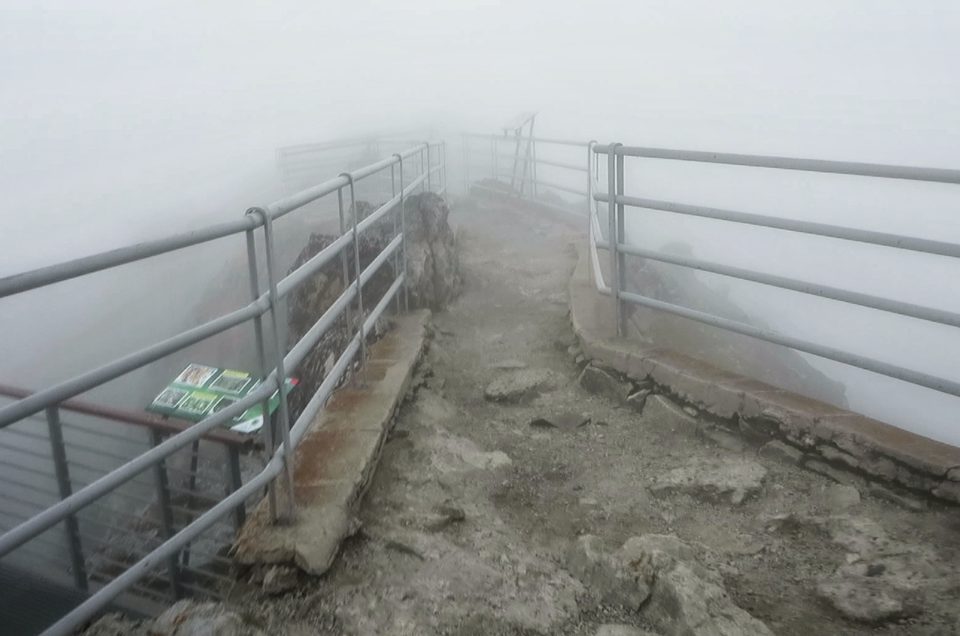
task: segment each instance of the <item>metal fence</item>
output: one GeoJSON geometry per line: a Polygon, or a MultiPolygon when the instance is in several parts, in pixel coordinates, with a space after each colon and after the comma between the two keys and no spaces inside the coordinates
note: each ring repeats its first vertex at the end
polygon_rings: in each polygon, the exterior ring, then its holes
{"type": "Polygon", "coordinates": [[[518,140],[514,135],[464,135],[464,161],[492,176],[492,181],[471,181],[464,187],[508,198],[521,199],[549,209],[586,214],[592,276],[598,292],[613,297],[618,337],[625,334],[625,305],[635,305],[667,312],[681,317],[960,397],[960,382],[827,345],[688,308],[626,290],[627,257],[637,257],[790,290],[954,327],[960,327],[960,313],[794,278],[646,249],[627,242],[625,234],[626,209],[659,211],[880,246],[888,248],[960,258],[960,244],[829,224],[625,195],[625,158],[635,158],[728,165],[787,171],[801,171],[960,185],[960,170],[680,150],[529,137],[518,140]],[[584,173],[585,190],[575,185],[580,179],[555,182],[537,178],[546,166],[584,173]],[[543,160],[536,149],[565,147],[582,154],[580,162],[543,160]],[[577,195],[577,200],[561,205],[544,199],[544,188],[577,195]],[[534,164],[523,172],[534,175],[524,181],[540,186],[539,191],[509,178],[517,173],[520,163],[534,164]],[[504,155],[503,145],[532,148],[529,152],[504,155]],[[476,143],[490,144],[488,152],[477,152],[476,143]],[[609,254],[605,267],[600,261],[599,249],[609,254]]]}
{"type": "Polygon", "coordinates": [[[273,520],[282,522],[293,517],[292,453],[310,423],[355,363],[362,368],[368,335],[391,302],[406,304],[404,206],[406,198],[418,190],[446,191],[445,143],[427,141],[300,191],[264,207],[251,207],[241,219],[64,262],[0,279],[0,298],[232,236],[245,237],[251,302],[101,366],[31,394],[7,386],[0,394],[16,400],[0,407],[0,452],[11,464],[20,459],[23,473],[10,476],[22,483],[23,514],[7,519],[0,540],[0,566],[36,565],[29,553],[50,557],[43,571],[72,581],[80,596],[44,633],[66,635],[125,593],[150,591],[159,603],[211,587],[200,583],[202,575],[223,576],[222,548],[228,546],[249,502],[265,491],[273,520]],[[251,323],[260,366],[260,382],[248,395],[196,424],[178,426],[95,407],[72,398],[182,349],[245,323],[251,323]],[[340,237],[284,277],[275,263],[275,221],[321,198],[336,194],[340,237]],[[340,260],[344,291],[289,350],[283,344],[284,299],[325,266],[340,260]],[[287,409],[287,377],[338,320],[346,320],[353,335],[294,423],[287,409]],[[264,461],[248,479],[242,479],[237,438],[219,430],[256,403],[269,413],[267,402],[276,391],[280,397],[275,425],[263,424],[264,461]],[[154,507],[156,536],[132,553],[109,561],[110,553],[100,549],[113,532],[127,533],[144,519],[130,512],[146,505],[154,507]],[[357,212],[356,185],[363,180],[380,178],[390,174],[391,197],[362,220],[357,212]],[[359,239],[368,229],[393,221],[389,243],[362,269],[359,239]],[[379,299],[364,298],[364,285],[387,263],[393,264],[393,282],[379,299]],[[226,449],[220,476],[208,475],[203,460],[204,446],[219,445],[226,449]],[[110,435],[122,451],[105,451],[102,442],[110,435]],[[147,440],[130,434],[131,425],[149,431],[147,440]],[[276,480],[286,496],[276,496],[276,480]],[[94,534],[97,523],[110,525],[94,534]],[[126,497],[128,504],[111,504],[126,497]]]}

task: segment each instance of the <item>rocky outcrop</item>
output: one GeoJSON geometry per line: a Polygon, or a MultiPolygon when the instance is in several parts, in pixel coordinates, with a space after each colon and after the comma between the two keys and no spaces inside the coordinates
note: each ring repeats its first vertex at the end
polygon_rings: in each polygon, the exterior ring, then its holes
{"type": "Polygon", "coordinates": [[[728,499],[732,504],[739,504],[760,489],[767,470],[760,464],[752,460],[741,458],[724,458],[705,462],[695,462],[668,471],[657,477],[650,489],[654,494],[663,495],[679,492],[710,500],[728,499]]]}
{"type": "Polygon", "coordinates": [[[644,535],[630,538],[616,552],[608,552],[598,537],[586,535],[577,539],[569,551],[567,558],[567,569],[583,583],[591,599],[605,604],[621,606],[641,613],[641,617],[662,632],[682,636],[772,636],[766,625],[735,604],[725,590],[720,575],[695,562],[693,548],[672,535],[644,535]]]}
{"type": "MultiPolygon", "coordinates": [[[[442,309],[459,293],[462,281],[455,237],[448,223],[449,209],[443,199],[434,193],[427,192],[410,197],[405,201],[406,263],[407,285],[411,307],[442,309]]],[[[301,338],[344,291],[343,278],[344,262],[336,257],[291,293],[288,303],[288,341],[290,347],[301,338]]],[[[356,306],[354,302],[351,318],[354,324],[347,324],[346,315],[342,315],[321,339],[297,369],[292,371],[300,380],[300,386],[290,395],[291,417],[295,418],[329,372],[336,358],[356,332],[356,306]]],[[[389,214],[360,236],[359,243],[360,270],[364,270],[392,240],[394,226],[389,214]]],[[[395,277],[395,261],[391,258],[384,263],[363,288],[363,303],[366,315],[387,292],[395,277]]],[[[312,234],[291,267],[290,272],[296,270],[336,240],[336,235],[312,234]]],[[[376,206],[359,200],[355,206],[359,221],[376,211],[376,206]]],[[[347,247],[346,269],[349,281],[355,279],[355,258],[351,249],[347,247]]],[[[375,338],[380,334],[378,329],[370,338],[375,338]]],[[[352,223],[352,211],[347,222],[352,223]]]]}
{"type": "Polygon", "coordinates": [[[405,201],[406,263],[407,286],[410,302],[414,307],[428,308],[434,311],[441,310],[459,294],[462,283],[460,264],[455,235],[448,222],[449,209],[443,198],[431,192],[426,192],[409,198],[405,201]]]}

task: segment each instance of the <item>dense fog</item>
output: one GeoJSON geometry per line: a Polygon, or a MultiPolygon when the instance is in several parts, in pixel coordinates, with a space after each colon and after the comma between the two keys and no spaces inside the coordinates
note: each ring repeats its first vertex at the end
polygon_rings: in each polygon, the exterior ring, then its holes
{"type": "MultiPolygon", "coordinates": [[[[537,132],[547,136],[654,146],[960,168],[960,91],[956,79],[960,6],[948,0],[922,2],[812,0],[798,4],[747,2],[488,2],[479,0],[340,3],[101,2],[5,2],[0,9],[0,189],[0,276],[238,216],[283,194],[274,154],[279,146],[391,131],[428,130],[455,143],[463,130],[491,132],[523,110],[538,110],[537,132]]],[[[201,318],[204,295],[242,241],[219,245],[0,300],[0,382],[35,388],[111,359],[201,318]]],[[[629,165],[627,194],[960,241],[958,187],[633,160],[629,165]]],[[[697,256],[959,311],[958,265],[946,259],[647,212],[634,212],[628,225],[629,238],[656,249],[681,241],[697,256]]],[[[960,336],[952,329],[708,275],[698,275],[710,285],[722,286],[740,306],[782,331],[959,380],[960,336]]],[[[960,443],[955,398],[810,357],[811,363],[847,385],[850,407],[947,442],[960,443]]],[[[146,385],[123,406],[136,409],[158,387],[146,385]]],[[[228,363],[246,364],[247,351],[228,363]]]]}

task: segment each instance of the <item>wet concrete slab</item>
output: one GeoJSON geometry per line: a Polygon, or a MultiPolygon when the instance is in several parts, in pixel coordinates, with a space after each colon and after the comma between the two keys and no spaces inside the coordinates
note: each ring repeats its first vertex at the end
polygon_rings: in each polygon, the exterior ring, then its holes
{"type": "Polygon", "coordinates": [[[366,370],[357,383],[344,386],[334,394],[324,410],[318,415],[296,449],[294,468],[294,494],[296,501],[296,516],[292,523],[280,525],[271,522],[267,500],[261,501],[249,518],[235,544],[235,558],[242,563],[294,563],[309,574],[320,575],[331,566],[342,541],[351,531],[353,513],[373,475],[395,413],[408,389],[414,369],[424,350],[429,311],[417,311],[395,319],[395,326],[369,349],[366,370]]]}

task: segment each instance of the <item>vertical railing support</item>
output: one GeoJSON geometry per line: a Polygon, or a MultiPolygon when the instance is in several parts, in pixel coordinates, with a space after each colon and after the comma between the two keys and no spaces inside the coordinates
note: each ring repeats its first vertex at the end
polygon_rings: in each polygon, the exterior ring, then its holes
{"type": "MultiPolygon", "coordinates": [[[[265,251],[271,313],[271,323],[274,352],[274,366],[276,373],[277,390],[279,394],[279,425],[283,447],[283,476],[285,500],[279,521],[292,522],[295,514],[295,496],[293,482],[293,451],[290,441],[290,428],[288,402],[288,393],[284,360],[285,348],[281,339],[281,315],[274,255],[274,238],[272,228],[272,219],[269,213],[261,207],[250,208],[247,213],[259,216],[263,222],[265,251]]],[[[270,415],[268,410],[263,413],[265,426],[270,415]]]]}
{"type": "MultiPolygon", "coordinates": [[[[154,475],[157,494],[157,501],[160,509],[161,531],[165,540],[170,538],[175,534],[168,475],[165,459],[160,459],[154,466],[154,475]]],[[[178,554],[175,553],[166,558],[171,594],[174,600],[180,599],[185,595],[181,582],[178,554]]],[[[157,447],[163,440],[162,433],[156,429],[151,429],[150,433],[152,446],[157,447]]]]}
{"type": "MultiPolygon", "coordinates": [[[[54,468],[61,500],[65,499],[72,494],[72,488],[58,407],[54,406],[45,409],[54,468]]],[[[78,520],[74,514],[70,514],[64,521],[67,545],[75,584],[78,589],[85,592],[88,590],[88,580],[83,553],[78,520]]]]}
{"type": "Polygon", "coordinates": [[[403,187],[404,177],[403,158],[401,154],[397,153],[393,156],[397,158],[399,166],[400,190],[400,223],[402,257],[404,282],[403,283],[403,304],[405,313],[409,311],[409,299],[407,269],[407,235],[405,227],[405,219],[406,215],[405,206],[405,188],[403,187]]]}
{"type": "Polygon", "coordinates": [[[616,197],[619,187],[617,182],[618,170],[617,154],[622,144],[610,144],[608,151],[608,239],[610,258],[611,280],[611,294],[613,298],[616,336],[622,335],[621,322],[621,283],[620,260],[618,245],[620,239],[619,232],[620,222],[618,218],[618,207],[616,203],[616,197]]]}
{"type": "MultiPolygon", "coordinates": [[[[259,284],[259,277],[254,234],[252,229],[246,231],[246,237],[250,290],[252,299],[256,300],[260,297],[259,284]]],[[[272,457],[275,449],[272,421],[269,415],[269,395],[261,403],[261,415],[262,419],[261,432],[263,438],[265,463],[272,457]]],[[[266,360],[262,316],[258,314],[254,318],[254,326],[260,382],[264,382],[268,374],[266,360]]],[[[267,486],[267,494],[270,517],[274,523],[278,520],[276,493],[274,482],[270,481],[267,486]]]]}
{"type": "MultiPolygon", "coordinates": [[[[399,213],[395,207],[393,214],[393,230],[392,239],[399,235],[399,217],[403,215],[402,202],[402,195],[401,200],[395,205],[399,205],[399,213]]],[[[395,179],[396,175],[396,164],[391,164],[391,201],[397,196],[397,188],[395,179]]],[[[399,276],[400,266],[400,256],[399,252],[395,252],[393,260],[394,277],[399,276]]],[[[395,312],[398,316],[401,311],[401,299],[399,294],[395,296],[395,312]]],[[[400,188],[402,192],[403,186],[401,181],[400,188]]],[[[398,156],[395,153],[394,157],[398,156]]]]}
{"type": "Polygon", "coordinates": [[[427,191],[433,191],[432,180],[432,172],[431,149],[430,143],[426,141],[425,145],[426,159],[426,175],[427,191]]]}
{"type": "Polygon", "coordinates": [[[596,212],[596,208],[594,200],[594,183],[596,176],[593,170],[594,162],[594,147],[598,142],[595,140],[589,140],[587,147],[587,159],[586,163],[587,185],[587,199],[586,203],[587,221],[588,226],[587,231],[588,240],[592,242],[588,246],[587,259],[592,281],[595,274],[593,270],[593,259],[591,256],[596,238],[593,234],[593,222],[596,212]]]}
{"type": "MultiPolygon", "coordinates": [[[[625,220],[625,210],[622,202],[617,202],[617,238],[618,244],[617,248],[618,264],[618,302],[619,312],[617,318],[617,328],[619,337],[626,335],[626,317],[623,303],[619,301],[619,294],[626,290],[627,273],[626,262],[626,256],[619,248],[619,243],[626,243],[625,220]]],[[[623,198],[625,185],[624,170],[624,154],[617,153],[617,189],[616,194],[618,199],[623,198]]]]}
{"type": "Polygon", "coordinates": [[[469,139],[465,132],[462,136],[462,162],[463,184],[463,193],[465,197],[470,195],[469,185],[470,156],[469,139]]]}
{"type": "MultiPolygon", "coordinates": [[[[341,249],[340,253],[342,273],[342,284],[344,292],[350,286],[349,259],[345,249],[341,249]]],[[[337,189],[340,236],[343,236],[347,230],[343,198],[343,187],[337,189]]],[[[352,325],[352,314],[351,305],[349,302],[345,309],[345,321],[348,333],[352,325]]]]}
{"type": "Polygon", "coordinates": [[[358,219],[358,212],[356,208],[354,177],[349,173],[342,173],[338,176],[348,179],[350,198],[350,206],[352,222],[355,280],[358,314],[356,322],[356,327],[359,340],[360,350],[359,354],[360,372],[359,376],[361,385],[365,384],[366,339],[363,332],[364,320],[364,313],[362,293],[360,248],[359,244],[358,219]]]}
{"type": "MultiPolygon", "coordinates": [[[[226,464],[226,484],[225,495],[227,496],[239,489],[242,485],[242,478],[239,453],[239,447],[233,444],[224,444],[226,464]]],[[[246,519],[245,504],[241,502],[233,511],[234,527],[236,532],[239,533],[246,519]]]]}

